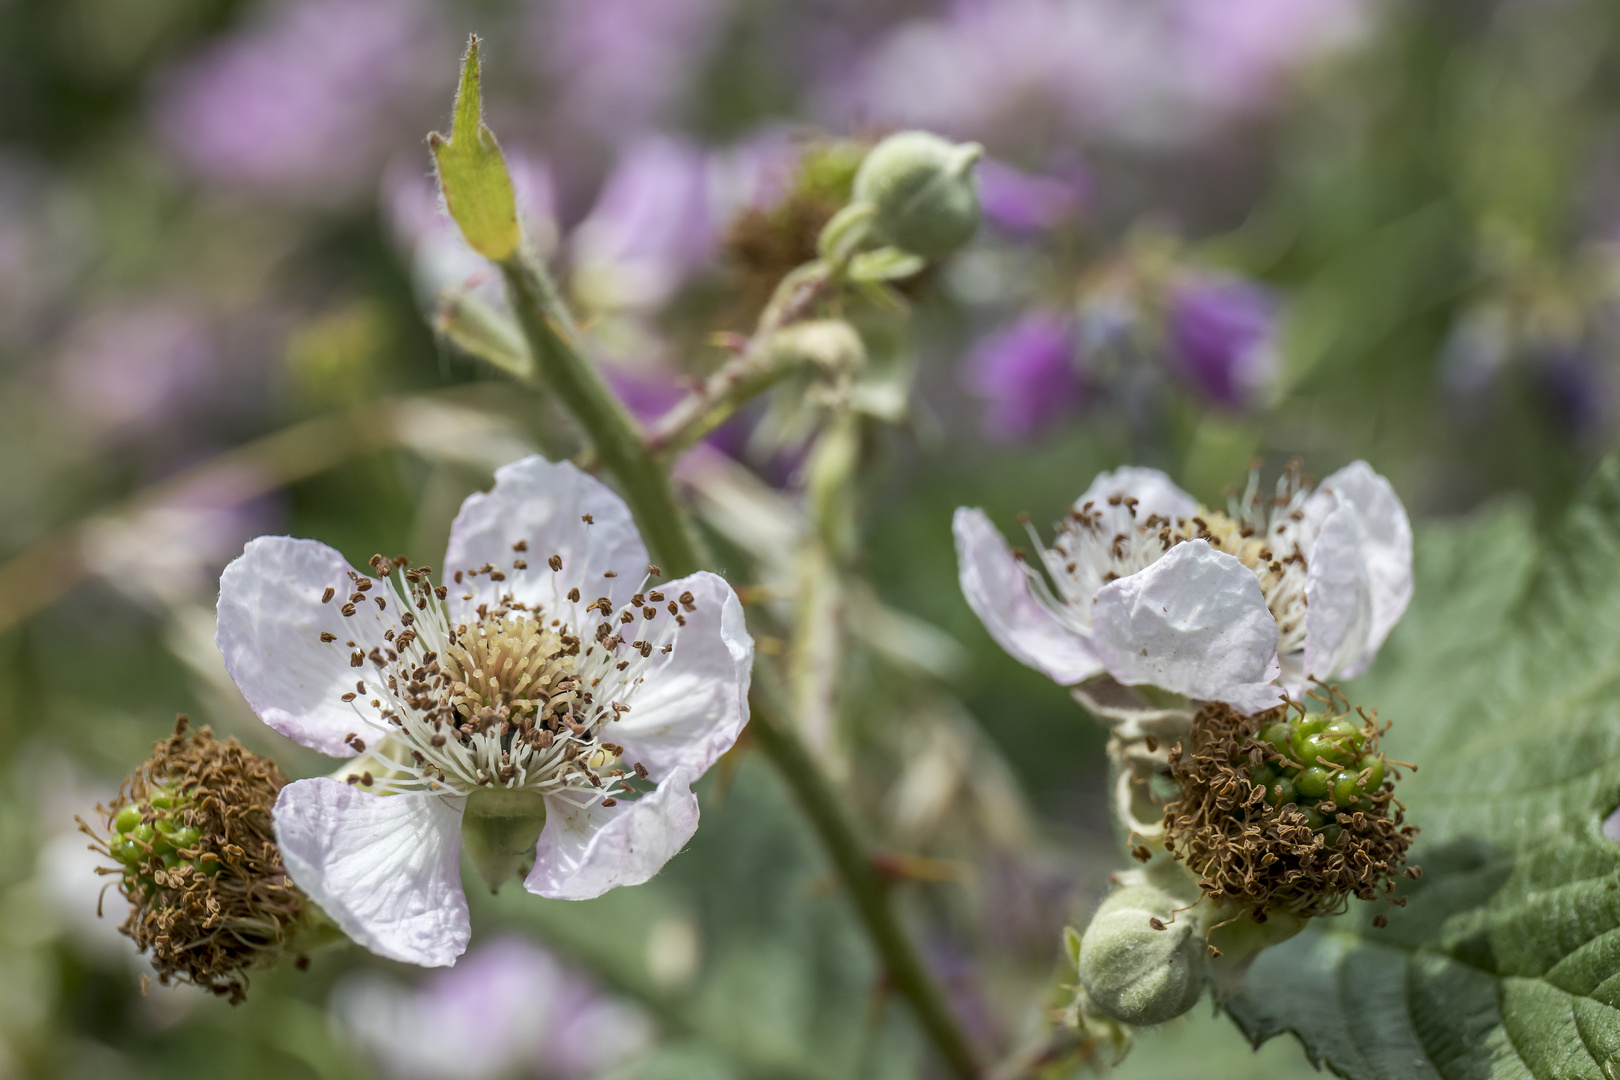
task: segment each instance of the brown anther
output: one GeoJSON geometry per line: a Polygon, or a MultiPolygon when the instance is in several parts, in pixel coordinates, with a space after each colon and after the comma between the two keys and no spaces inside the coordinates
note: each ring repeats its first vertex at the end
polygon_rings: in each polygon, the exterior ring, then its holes
{"type": "Polygon", "coordinates": [[[563,565],[563,561],[560,555],[554,554],[548,558],[547,562],[553,572],[560,572],[563,565]]]}
{"type": "Polygon", "coordinates": [[[336,591],[334,588],[329,586],[324,591],[321,602],[324,604],[331,601],[335,595],[336,591]]]}
{"type": "Polygon", "coordinates": [[[663,576],[663,572],[659,566],[655,564],[647,564],[647,572],[649,576],[655,577],[659,577],[663,576]]]}
{"type": "Polygon", "coordinates": [[[525,552],[529,549],[526,540],[520,539],[512,545],[511,549],[515,552],[525,552]]]}
{"type": "Polygon", "coordinates": [[[336,635],[324,630],[319,636],[320,640],[324,643],[330,643],[336,641],[336,635]]]}

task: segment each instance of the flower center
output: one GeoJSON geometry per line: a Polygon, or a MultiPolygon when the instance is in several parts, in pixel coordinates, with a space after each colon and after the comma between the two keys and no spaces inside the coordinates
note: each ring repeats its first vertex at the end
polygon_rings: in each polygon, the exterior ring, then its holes
{"type": "MultiPolygon", "coordinates": [[[[384,635],[385,645],[364,652],[354,641],[343,642],[358,676],[353,690],[342,694],[366,727],[384,731],[373,747],[356,731],[345,740],[364,755],[345,770],[346,779],[381,794],[420,790],[467,794],[504,789],[544,795],[572,791],[577,802],[614,804],[615,796],[631,793],[630,778],[647,776],[642,765],[620,761],[625,749],[606,739],[607,728],[627,712],[654,657],[669,653],[695,602],[690,593],[669,601],[660,591],[638,592],[617,611],[607,596],[583,604],[579,589],[558,583],[563,560],[553,555],[550,601],[527,604],[508,591],[472,610],[469,623],[453,622],[447,602],[449,587],[469,589],[459,599],[471,603],[479,576],[503,584],[508,575],[494,566],[456,573],[452,585],[432,586],[427,566],[408,571],[378,556],[372,565],[395,586],[372,598],[382,612],[393,599],[403,611],[384,635]]],[[[376,580],[355,574],[354,592],[344,614],[357,614],[376,580]]],[[[512,571],[526,571],[528,563],[515,557],[512,571]]]]}
{"type": "Polygon", "coordinates": [[[481,730],[497,723],[512,723],[525,736],[554,716],[566,716],[575,709],[577,683],[571,679],[578,642],[566,646],[560,633],[518,613],[479,622],[447,647],[439,665],[449,681],[449,700],[459,717],[481,730]]]}

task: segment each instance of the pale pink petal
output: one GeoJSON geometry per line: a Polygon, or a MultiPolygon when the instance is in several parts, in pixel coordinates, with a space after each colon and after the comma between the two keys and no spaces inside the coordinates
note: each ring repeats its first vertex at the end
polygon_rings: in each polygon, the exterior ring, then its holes
{"type": "Polygon", "coordinates": [[[1076,509],[1090,503],[1095,507],[1106,506],[1112,496],[1118,495],[1137,500],[1136,510],[1138,519],[1156,515],[1174,520],[1196,514],[1199,509],[1198,501],[1174,484],[1167,475],[1157,469],[1135,466],[1125,466],[1110,472],[1099,474],[1087,490],[1075,503],[1076,509]]]}
{"type": "Polygon", "coordinates": [[[1103,671],[1103,666],[1084,638],[1058,621],[1033,595],[1024,570],[1002,536],[982,510],[966,508],[956,510],[953,527],[959,562],[960,585],[966,599],[997,643],[1017,660],[1051,677],[1061,685],[1072,685],[1103,671]]]}
{"type": "Polygon", "coordinates": [[[553,463],[540,456],[530,456],[496,470],[493,490],[468,496],[452,525],[443,571],[456,617],[465,620],[473,607],[508,594],[528,605],[555,611],[570,604],[565,595],[576,586],[583,596],[577,610],[599,597],[608,596],[616,610],[637,590],[647,574],[648,554],[626,504],[604,484],[567,462],[553,463]],[[496,567],[505,580],[494,581],[486,574],[454,581],[455,572],[477,570],[486,565],[496,567]],[[561,572],[554,572],[548,562],[554,555],[561,560],[561,572]],[[513,550],[519,542],[526,544],[526,551],[513,550]]]}
{"type": "Polygon", "coordinates": [[[364,732],[371,722],[340,696],[360,681],[375,684],[378,668],[368,661],[351,667],[353,652],[388,646],[382,635],[393,626],[400,601],[388,585],[379,581],[355,606],[355,614],[345,618],[340,611],[354,590],[350,566],[338,552],[319,542],[282,537],[261,537],[248,543],[242,555],[227,566],[221,578],[216,639],[226,667],[255,713],[274,729],[302,744],[340,758],[356,753],[344,740],[346,734],[364,732]],[[372,597],[382,597],[388,608],[380,610],[372,597]],[[332,600],[321,602],[326,589],[332,589],[332,600]],[[332,642],[321,641],[323,631],[334,636],[332,642]]]}
{"type": "Polygon", "coordinates": [[[1299,692],[1311,679],[1330,680],[1362,665],[1377,649],[1368,649],[1372,623],[1372,588],[1364,555],[1365,533],[1361,517],[1353,506],[1341,505],[1325,517],[1316,536],[1306,576],[1306,631],[1301,682],[1290,688],[1299,692]]]}
{"type": "Polygon", "coordinates": [[[1341,674],[1351,676],[1365,670],[1406,609],[1413,592],[1413,540],[1410,522],[1401,502],[1387,479],[1375,473],[1365,461],[1357,461],[1326,478],[1317,490],[1335,496],[1341,505],[1353,506],[1360,520],[1363,532],[1361,549],[1368,583],[1371,612],[1364,653],[1341,674]]]}
{"type": "Polygon", "coordinates": [[[470,935],[468,909],[460,878],[461,807],[442,795],[417,793],[377,796],[327,777],[296,781],[282,790],[274,808],[275,836],[290,878],[353,940],[381,956],[423,966],[449,966],[465,951],[470,935]]]}
{"type": "Polygon", "coordinates": [[[576,900],[591,899],[617,887],[640,884],[652,878],[689,840],[699,826],[698,798],[689,790],[695,776],[677,768],[653,791],[633,801],[623,801],[611,808],[598,803],[582,809],[561,795],[547,798],[547,821],[538,844],[536,861],[524,884],[530,891],[549,898],[576,900]]]}
{"type": "Polygon", "coordinates": [[[1281,689],[1271,684],[1280,671],[1277,653],[1278,631],[1254,574],[1233,556],[1214,550],[1203,540],[1181,543],[1147,569],[1105,585],[1098,593],[1092,609],[1093,646],[1114,678],[1125,685],[1152,685],[1197,699],[1222,701],[1248,714],[1279,702],[1281,689]]]}
{"type": "Polygon", "coordinates": [[[678,630],[672,653],[654,656],[631,700],[631,709],[619,716],[610,733],[612,740],[625,746],[625,761],[644,764],[656,781],[678,768],[700,777],[736,740],[747,721],[753,647],[740,602],[727,582],[713,574],[704,572],[660,586],[665,595],[674,598],[690,591],[696,610],[685,612],[686,625],[678,630]]]}

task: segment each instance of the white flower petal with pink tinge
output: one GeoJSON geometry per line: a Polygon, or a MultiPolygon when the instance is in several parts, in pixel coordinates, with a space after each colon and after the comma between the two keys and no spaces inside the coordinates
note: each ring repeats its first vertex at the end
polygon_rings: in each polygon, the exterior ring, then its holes
{"type": "Polygon", "coordinates": [[[1206,541],[1194,540],[1179,545],[1143,571],[1112,582],[1098,592],[1092,607],[1093,645],[1115,679],[1126,685],[1150,684],[1197,699],[1222,701],[1247,714],[1280,703],[1282,691],[1271,683],[1281,671],[1277,655],[1278,630],[1254,574],[1234,557],[1213,549],[1206,541]]]}
{"type": "Polygon", "coordinates": [[[1078,509],[1089,503],[1105,505],[1112,496],[1119,495],[1137,500],[1136,508],[1138,520],[1155,515],[1171,519],[1190,517],[1199,512],[1199,502],[1174,484],[1167,475],[1157,469],[1135,466],[1124,466],[1113,471],[1099,474],[1084,494],[1073,505],[1078,509]]]}
{"type": "Polygon", "coordinates": [[[698,799],[689,789],[695,777],[685,770],[676,769],[652,792],[613,807],[596,804],[583,808],[560,796],[547,798],[547,821],[538,844],[536,861],[524,884],[530,891],[549,898],[576,900],[591,899],[617,887],[640,884],[652,878],[681,849],[696,831],[699,819],[698,799]]]}
{"type": "MultiPolygon", "coordinates": [[[[1347,530],[1338,536],[1339,551],[1326,553],[1319,536],[1307,580],[1307,612],[1314,606],[1344,608],[1347,602],[1335,596],[1329,578],[1343,582],[1353,574],[1364,595],[1366,622],[1344,636],[1312,644],[1318,627],[1307,618],[1306,670],[1324,677],[1353,677],[1365,671],[1406,609],[1413,592],[1413,547],[1410,521],[1390,482],[1359,460],[1327,477],[1312,497],[1308,512],[1320,513],[1318,500],[1328,500],[1333,509],[1323,518],[1322,532],[1327,532],[1329,520],[1340,513],[1352,515],[1357,523],[1353,540],[1347,530]],[[1356,569],[1322,564],[1325,558],[1350,560],[1351,556],[1342,546],[1353,543],[1356,569]]],[[[1322,626],[1321,633],[1330,634],[1343,622],[1342,617],[1322,626]]]]}
{"type": "Polygon", "coordinates": [[[221,578],[216,639],[228,671],[256,714],[272,728],[308,747],[336,757],[351,757],[356,751],[344,742],[346,734],[367,731],[367,720],[340,697],[359,680],[376,679],[376,666],[350,667],[350,640],[361,653],[389,645],[382,635],[395,624],[396,612],[379,610],[372,597],[382,597],[392,608],[400,603],[393,591],[380,581],[357,603],[354,616],[344,617],[340,610],[354,591],[350,565],[338,552],[319,542],[282,537],[262,537],[248,543],[243,553],[227,567],[221,578]],[[323,604],[322,597],[330,587],[333,599],[323,604]],[[334,636],[332,642],[321,641],[323,631],[334,636]]]}
{"type": "Polygon", "coordinates": [[[509,593],[520,603],[555,610],[569,603],[565,598],[570,588],[579,587],[584,604],[606,595],[616,609],[627,603],[647,574],[648,554],[626,504],[604,484],[567,462],[554,463],[532,455],[496,470],[493,490],[468,496],[452,525],[442,576],[450,585],[450,601],[457,618],[467,622],[478,603],[495,604],[499,597],[509,593]],[[498,582],[483,574],[456,585],[455,572],[476,570],[486,565],[497,567],[506,577],[498,582]],[[554,572],[547,562],[553,555],[561,558],[561,572],[554,572]],[[528,563],[526,569],[513,569],[514,559],[528,563]],[[524,553],[513,550],[520,541],[528,546],[524,553]]]}
{"type": "Polygon", "coordinates": [[[661,586],[669,602],[690,591],[695,610],[684,612],[685,622],[669,655],[654,655],[630,710],[620,715],[607,734],[625,748],[624,761],[644,764],[657,782],[679,767],[699,777],[735,743],[748,718],[748,696],[754,645],[746,629],[741,603],[729,585],[715,574],[703,572],[661,586]]]}
{"type": "Polygon", "coordinates": [[[982,510],[965,508],[956,510],[953,527],[959,562],[960,585],[968,602],[997,643],[1013,657],[1064,685],[1073,685],[1102,672],[1104,666],[1082,636],[1060,622],[1033,594],[1025,571],[1002,536],[982,510]]]}
{"type": "Polygon", "coordinates": [[[466,949],[470,936],[468,909],[460,878],[462,810],[458,802],[437,794],[411,793],[377,797],[329,777],[297,781],[282,790],[273,810],[275,833],[289,876],[351,939],[381,956],[423,966],[449,966],[466,949]]]}

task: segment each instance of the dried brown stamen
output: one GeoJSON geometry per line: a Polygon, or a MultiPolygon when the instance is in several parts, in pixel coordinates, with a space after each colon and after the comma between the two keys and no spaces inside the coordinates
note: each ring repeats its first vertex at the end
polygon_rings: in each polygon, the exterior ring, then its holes
{"type": "MultiPolygon", "coordinates": [[[[1165,808],[1167,841],[1171,854],[1201,876],[1200,889],[1215,901],[1236,904],[1260,919],[1275,911],[1307,917],[1341,912],[1351,896],[1372,902],[1382,896],[1399,907],[1404,901],[1393,894],[1416,828],[1407,824],[1389,783],[1358,795],[1355,806],[1337,807],[1330,796],[1307,808],[1293,802],[1268,800],[1267,788],[1251,779],[1251,771],[1285,757],[1257,734],[1288,718],[1287,706],[1245,718],[1226,705],[1210,703],[1195,716],[1189,737],[1170,752],[1170,767],[1181,796],[1165,808]],[[1319,814],[1325,824],[1314,827],[1308,813],[1319,814]]],[[[1368,753],[1375,753],[1379,728],[1368,718],[1361,729],[1368,753]]]]}
{"type": "Polygon", "coordinates": [[[206,726],[191,734],[182,714],[171,737],[155,744],[152,756],[125,781],[111,807],[97,807],[105,816],[106,841],[81,821],[79,828],[97,840],[96,849],[119,865],[99,872],[120,877],[120,890],[133,907],[120,929],[148,954],[164,985],[175,979],[204,987],[237,1003],[244,999],[250,968],[272,964],[287,950],[293,933],[312,919],[325,919],[287,877],[274,838],[270,811],[287,779],[273,762],[252,754],[233,738],[219,743],[206,726]]]}

